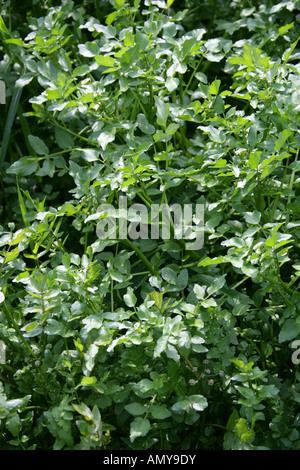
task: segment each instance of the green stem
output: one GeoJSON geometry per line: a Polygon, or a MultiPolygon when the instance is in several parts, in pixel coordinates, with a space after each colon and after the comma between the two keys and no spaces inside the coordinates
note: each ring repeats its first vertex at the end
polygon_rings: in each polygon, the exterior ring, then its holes
{"type": "Polygon", "coordinates": [[[17,335],[22,342],[25,347],[30,354],[33,358],[36,358],[35,354],[23,336],[19,328],[12,315],[5,302],[4,300],[3,303],[2,303],[5,314],[9,322],[10,323],[11,323],[15,330],[17,334],[17,335]]]}
{"type": "Polygon", "coordinates": [[[184,97],[187,91],[188,91],[192,81],[195,75],[195,74],[200,66],[202,62],[203,58],[203,56],[202,56],[197,65],[193,71],[191,76],[187,84],[183,93],[182,98],[184,97]]]}
{"type": "Polygon", "coordinates": [[[155,270],[153,266],[150,262],[137,246],[129,240],[127,239],[120,240],[130,248],[135,251],[135,252],[139,257],[144,264],[148,269],[152,275],[156,276],[158,274],[156,270],[155,270]]]}
{"type": "Polygon", "coordinates": [[[69,128],[58,123],[55,119],[51,118],[50,119],[50,120],[55,126],[60,128],[72,135],[79,138],[84,141],[90,143],[88,138],[85,137],[77,133],[70,130],[69,128]]]}

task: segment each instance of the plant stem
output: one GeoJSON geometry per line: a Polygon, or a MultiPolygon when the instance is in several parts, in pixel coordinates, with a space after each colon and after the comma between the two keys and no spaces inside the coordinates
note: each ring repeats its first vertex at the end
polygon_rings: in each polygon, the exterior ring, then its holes
{"type": "Polygon", "coordinates": [[[154,274],[154,276],[158,274],[156,270],[155,270],[153,266],[141,251],[136,245],[129,240],[127,239],[120,240],[130,248],[135,251],[135,252],[139,257],[144,264],[148,269],[153,276],[154,274]]]}
{"type": "Polygon", "coordinates": [[[5,301],[2,302],[2,303],[5,314],[9,323],[11,323],[17,334],[17,335],[22,342],[25,347],[30,354],[33,358],[36,358],[35,354],[23,336],[20,330],[11,313],[7,306],[5,301]]]}

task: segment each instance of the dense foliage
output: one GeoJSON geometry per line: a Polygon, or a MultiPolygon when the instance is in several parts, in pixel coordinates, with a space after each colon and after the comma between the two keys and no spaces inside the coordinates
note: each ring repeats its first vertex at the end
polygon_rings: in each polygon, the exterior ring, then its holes
{"type": "Polygon", "coordinates": [[[298,40],[300,1],[152,0],[52,0],[0,1],[0,78],[6,84],[6,104],[1,104],[0,285],[0,339],[6,346],[5,358],[0,365],[0,449],[300,449],[300,378],[295,340],[300,336],[299,251],[300,236],[299,147],[300,73],[298,40]],[[131,204],[204,204],[204,244],[202,250],[187,250],[185,239],[98,239],[96,231],[100,203],[117,205],[124,194],[131,204]]]}

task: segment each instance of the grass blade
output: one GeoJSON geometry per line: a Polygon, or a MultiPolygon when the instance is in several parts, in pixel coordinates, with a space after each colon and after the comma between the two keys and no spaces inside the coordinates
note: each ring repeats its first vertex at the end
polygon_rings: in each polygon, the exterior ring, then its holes
{"type": "Polygon", "coordinates": [[[1,170],[6,154],[9,142],[11,131],[12,126],[18,106],[22,92],[22,88],[18,88],[14,90],[14,91],[9,110],[6,122],[2,141],[2,145],[0,157],[0,170],[1,170]]]}
{"type": "Polygon", "coordinates": [[[19,203],[21,213],[22,217],[25,227],[30,225],[29,221],[26,218],[27,210],[25,204],[25,202],[20,189],[18,181],[18,178],[16,178],[17,188],[19,203]]]}

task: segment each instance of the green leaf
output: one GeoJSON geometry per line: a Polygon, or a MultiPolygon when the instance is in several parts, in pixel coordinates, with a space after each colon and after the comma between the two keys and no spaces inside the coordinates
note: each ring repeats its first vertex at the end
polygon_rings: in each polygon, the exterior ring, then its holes
{"type": "Polygon", "coordinates": [[[213,108],[216,113],[219,114],[223,114],[225,111],[225,104],[223,99],[218,95],[217,95],[213,104],[213,108]]]}
{"type": "Polygon", "coordinates": [[[279,139],[275,141],[275,149],[276,151],[280,151],[286,141],[293,133],[292,131],[288,129],[284,129],[279,135],[279,139]]]}
{"type": "Polygon", "coordinates": [[[25,331],[24,336],[25,337],[34,337],[40,335],[43,330],[42,328],[37,321],[32,321],[34,322],[31,322],[21,329],[24,331],[25,331]]]}
{"type": "Polygon", "coordinates": [[[141,396],[141,397],[145,395],[148,396],[149,392],[152,393],[154,389],[153,382],[148,379],[142,379],[142,380],[135,384],[133,387],[134,392],[139,396],[141,396]]]}
{"type": "Polygon", "coordinates": [[[9,33],[4,22],[1,13],[0,16],[0,32],[5,35],[9,35],[9,33]]]}
{"type": "Polygon", "coordinates": [[[199,411],[203,411],[208,405],[207,399],[201,395],[191,395],[193,396],[189,396],[189,400],[194,410],[199,411]]]}
{"type": "Polygon", "coordinates": [[[98,45],[92,42],[86,42],[88,43],[78,45],[79,51],[80,54],[85,57],[92,58],[90,57],[95,57],[99,51],[99,49],[98,45]]]}
{"type": "Polygon", "coordinates": [[[190,411],[190,401],[187,399],[183,400],[181,400],[175,403],[171,408],[173,412],[177,413],[181,413],[190,411]]]}
{"type": "Polygon", "coordinates": [[[17,87],[21,87],[21,88],[25,86],[31,82],[33,80],[34,76],[32,73],[26,73],[22,75],[21,76],[16,82],[15,85],[17,87]]]}
{"type": "Polygon", "coordinates": [[[261,152],[259,151],[255,151],[257,152],[251,152],[249,158],[249,163],[250,169],[256,169],[259,165],[261,158],[261,152]]]}
{"type": "Polygon", "coordinates": [[[254,123],[253,125],[251,125],[248,132],[248,136],[247,141],[251,148],[254,148],[257,142],[257,127],[254,123]]]}
{"type": "Polygon", "coordinates": [[[68,132],[63,130],[63,129],[56,127],[55,128],[55,138],[56,142],[61,149],[73,148],[74,146],[74,141],[72,136],[68,132]]]}
{"type": "Polygon", "coordinates": [[[20,231],[18,234],[18,231],[16,237],[13,238],[9,243],[10,247],[11,246],[18,244],[24,239],[26,238],[26,234],[29,233],[27,229],[20,231]]]}
{"type": "Polygon", "coordinates": [[[236,426],[235,426],[239,437],[241,437],[243,433],[247,433],[248,431],[247,421],[243,418],[240,418],[236,424],[236,426]]]}
{"type": "Polygon", "coordinates": [[[279,35],[284,35],[285,33],[285,32],[294,27],[294,22],[291,23],[281,27],[278,29],[279,35]]]}
{"type": "Polygon", "coordinates": [[[216,80],[218,79],[214,80],[214,82],[212,82],[209,88],[209,93],[213,95],[217,95],[218,94],[221,83],[221,80],[216,80]]]}
{"type": "Polygon", "coordinates": [[[170,8],[174,2],[176,0],[167,0],[167,8],[170,8]]]}
{"type": "Polygon", "coordinates": [[[156,96],[155,97],[155,102],[157,110],[157,123],[161,126],[166,127],[167,120],[169,115],[169,104],[164,102],[160,97],[156,96]]]}
{"type": "Polygon", "coordinates": [[[253,212],[245,212],[244,216],[245,220],[248,224],[254,225],[258,225],[260,221],[261,217],[261,213],[256,210],[253,212]]]}
{"type": "Polygon", "coordinates": [[[50,89],[46,90],[46,93],[49,100],[53,100],[58,99],[62,97],[62,90],[58,88],[59,89],[55,88],[57,89],[50,89]]]}
{"type": "Polygon", "coordinates": [[[229,417],[229,418],[226,425],[227,430],[232,431],[234,429],[239,418],[239,415],[236,409],[234,409],[234,410],[229,417]]]}
{"type": "Polygon", "coordinates": [[[9,38],[11,39],[6,39],[5,42],[9,44],[17,45],[23,47],[24,47],[25,44],[24,43],[22,40],[15,38],[9,38]]]}
{"type": "Polygon", "coordinates": [[[113,67],[115,63],[115,59],[114,58],[109,56],[97,55],[95,58],[96,61],[98,65],[109,67],[113,67]]]}
{"type": "Polygon", "coordinates": [[[166,133],[171,135],[176,134],[174,133],[178,130],[179,126],[179,125],[175,123],[171,123],[171,125],[170,123],[166,129],[166,133]]]}
{"type": "Polygon", "coordinates": [[[136,303],[137,299],[135,295],[132,287],[128,287],[127,289],[127,293],[123,296],[124,300],[124,301],[128,307],[133,307],[136,303]]]}
{"type": "Polygon", "coordinates": [[[26,219],[27,210],[23,196],[19,186],[18,178],[16,178],[17,188],[19,204],[20,209],[24,225],[28,227],[30,224],[29,220],[26,219]]]}
{"type": "Polygon", "coordinates": [[[222,129],[220,129],[216,128],[211,125],[207,126],[200,126],[198,127],[204,131],[204,132],[209,134],[210,137],[213,142],[222,143],[223,143],[226,141],[226,137],[222,129]]]}
{"type": "Polygon", "coordinates": [[[145,418],[142,418],[138,417],[131,423],[130,428],[130,441],[133,442],[137,438],[146,436],[149,431],[151,427],[149,420],[145,418]]]}
{"type": "MultiPolygon", "coordinates": [[[[135,64],[139,57],[139,44],[135,44],[137,45],[127,48],[129,47],[124,48],[126,49],[126,52],[123,54],[120,50],[120,52],[122,55],[122,63],[124,63],[130,66],[132,66],[135,64]]],[[[116,58],[118,53],[116,53],[115,56],[116,58]]]]}
{"type": "Polygon", "coordinates": [[[143,114],[138,114],[137,118],[137,122],[138,126],[141,130],[143,132],[146,134],[154,134],[155,132],[155,127],[149,123],[145,115],[143,114]]]}
{"type": "Polygon", "coordinates": [[[153,405],[153,403],[150,407],[150,412],[154,420],[155,419],[165,419],[171,416],[171,412],[167,409],[166,405],[153,405]]]}
{"type": "Polygon", "coordinates": [[[185,267],[179,274],[177,278],[177,285],[181,291],[182,290],[184,289],[188,286],[188,282],[189,276],[188,271],[185,267]]]}
{"type": "Polygon", "coordinates": [[[118,11],[114,11],[116,12],[113,12],[108,15],[107,16],[105,22],[108,26],[112,24],[115,19],[118,15],[118,11]]]}
{"type": "Polygon", "coordinates": [[[205,291],[205,287],[203,287],[197,284],[195,284],[193,290],[196,295],[198,299],[202,300],[204,299],[205,291]]]}
{"type": "Polygon", "coordinates": [[[164,267],[166,268],[162,268],[161,273],[163,279],[169,283],[173,284],[177,284],[177,276],[174,270],[164,267]]]}
{"type": "Polygon", "coordinates": [[[11,250],[6,254],[5,259],[5,263],[9,263],[8,262],[13,260],[17,258],[20,252],[19,248],[17,247],[13,250],[11,250]]]}
{"type": "Polygon", "coordinates": [[[49,154],[49,150],[47,146],[43,141],[43,140],[36,136],[30,135],[29,134],[28,139],[30,144],[37,154],[42,155],[47,155],[49,154]]]}
{"type": "Polygon", "coordinates": [[[162,292],[152,291],[154,292],[150,292],[149,295],[152,299],[153,301],[154,299],[155,304],[160,311],[162,309],[163,299],[163,294],[162,292]]]}
{"type": "Polygon", "coordinates": [[[207,257],[203,259],[203,260],[198,263],[198,266],[204,266],[202,267],[213,265],[217,265],[221,263],[225,262],[225,258],[222,256],[218,256],[220,257],[213,258],[207,257]]]}
{"type": "Polygon", "coordinates": [[[115,130],[114,128],[109,131],[102,132],[98,137],[97,140],[98,142],[101,146],[103,150],[105,150],[108,144],[114,141],[115,139],[115,130]]]}
{"type": "Polygon", "coordinates": [[[76,411],[80,414],[85,417],[85,419],[89,421],[93,420],[93,414],[89,407],[82,402],[81,404],[72,404],[73,407],[75,411],[76,411]]]}
{"type": "Polygon", "coordinates": [[[136,416],[140,416],[146,413],[147,411],[147,406],[138,402],[134,402],[124,406],[125,410],[132,415],[136,416]]]}
{"type": "Polygon", "coordinates": [[[16,437],[18,436],[22,428],[22,423],[19,415],[18,414],[14,414],[14,415],[7,419],[6,422],[6,426],[13,436],[16,437]]]}
{"type": "Polygon", "coordinates": [[[300,161],[296,161],[292,163],[289,165],[289,169],[290,168],[295,172],[300,171],[300,161]]]}
{"type": "Polygon", "coordinates": [[[22,157],[17,161],[12,164],[7,171],[8,174],[15,174],[19,176],[27,176],[32,174],[36,171],[38,167],[38,163],[35,158],[29,157],[22,157]]]}
{"type": "Polygon", "coordinates": [[[165,351],[167,347],[169,338],[169,335],[163,335],[157,340],[153,355],[155,357],[153,358],[160,357],[161,353],[165,351]]]}
{"type": "Polygon", "coordinates": [[[197,411],[203,411],[208,405],[207,399],[201,395],[192,395],[183,400],[179,401],[172,406],[172,409],[175,413],[190,412],[194,410],[197,411]]]}
{"type": "Polygon", "coordinates": [[[136,30],[136,43],[138,44],[139,48],[141,51],[145,51],[147,48],[149,44],[149,40],[146,34],[145,34],[140,30],[136,30]]]}
{"type": "Polygon", "coordinates": [[[97,382],[97,378],[94,376],[90,376],[88,377],[83,377],[81,381],[81,385],[84,386],[95,385],[97,382]]]}
{"type": "Polygon", "coordinates": [[[285,62],[287,62],[292,53],[296,47],[299,41],[299,37],[285,52],[283,55],[282,60],[285,62]]]}
{"type": "Polygon", "coordinates": [[[239,359],[230,359],[230,361],[234,364],[240,369],[244,370],[245,365],[243,361],[239,359]]]}
{"type": "Polygon", "coordinates": [[[82,65],[75,67],[73,71],[73,75],[74,77],[79,76],[83,76],[87,74],[90,70],[90,66],[87,64],[83,64],[85,65],[82,65]]]}
{"type": "Polygon", "coordinates": [[[278,339],[279,343],[290,341],[296,338],[300,333],[300,323],[297,323],[296,320],[292,319],[287,319],[283,324],[283,325],[279,334],[278,339]]]}
{"type": "Polygon", "coordinates": [[[220,290],[221,290],[225,283],[226,274],[225,274],[214,280],[212,284],[207,288],[207,295],[212,295],[220,290]]]}
{"type": "Polygon", "coordinates": [[[125,0],[114,0],[116,8],[118,8],[118,9],[123,7],[125,3],[125,0]]]}

